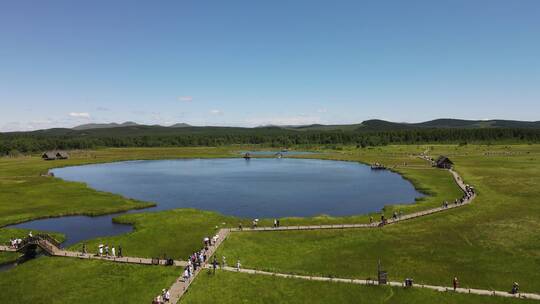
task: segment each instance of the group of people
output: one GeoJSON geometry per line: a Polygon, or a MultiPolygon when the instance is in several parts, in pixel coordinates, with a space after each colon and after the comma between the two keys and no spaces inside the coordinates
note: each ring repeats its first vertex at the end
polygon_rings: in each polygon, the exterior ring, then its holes
{"type": "MultiPolygon", "coordinates": [[[[454,200],[454,205],[460,205],[466,202],[471,199],[475,192],[474,188],[466,184],[464,193],[462,197],[454,200]]],[[[449,204],[448,201],[444,201],[442,204],[443,209],[444,208],[448,208],[449,204]]]]}
{"type": "Polygon", "coordinates": [[[161,294],[154,298],[152,304],[161,304],[168,303],[170,300],[170,291],[167,289],[163,289],[161,294]]]}
{"type": "MultiPolygon", "coordinates": [[[[118,252],[114,246],[110,247],[109,246],[108,244],[102,245],[104,244],[100,244],[98,247],[98,251],[97,255],[101,257],[108,257],[106,258],[113,257],[123,257],[122,251],[122,247],[118,245],[118,252]]],[[[86,244],[83,244],[83,254],[87,254],[86,244]]]]}
{"type": "Polygon", "coordinates": [[[23,240],[20,238],[10,238],[9,244],[10,242],[10,247],[14,249],[18,249],[18,248],[21,244],[23,240]]]}
{"type": "MultiPolygon", "coordinates": [[[[10,238],[10,239],[9,243],[11,248],[16,249],[18,249],[21,244],[22,244],[23,240],[24,239],[18,238],[10,238]]],[[[28,234],[28,238],[32,238],[33,236],[33,234],[31,230],[28,234]]]]}
{"type": "MultiPolygon", "coordinates": [[[[395,220],[393,221],[401,219],[403,215],[403,211],[401,210],[397,211],[394,211],[392,215],[392,219],[395,220]]],[[[385,217],[384,213],[381,213],[380,220],[379,224],[378,225],[382,226],[388,223],[388,219],[385,217]]],[[[369,220],[370,224],[374,224],[374,220],[373,216],[370,216],[369,220]]]]}
{"type": "MultiPolygon", "coordinates": [[[[259,219],[257,218],[256,218],[252,221],[251,226],[252,230],[253,229],[257,228],[259,223],[259,219]]],[[[280,227],[280,220],[276,218],[273,221],[273,227],[276,228],[280,227]]],[[[243,226],[240,222],[238,226],[239,230],[243,230],[243,226]]]]}
{"type": "MultiPolygon", "coordinates": [[[[208,237],[203,238],[203,242],[204,246],[201,250],[194,253],[188,258],[188,264],[185,268],[182,276],[185,281],[188,281],[194,274],[197,269],[203,266],[207,259],[207,253],[210,247],[215,245],[218,241],[220,236],[215,234],[212,238],[208,237]]],[[[216,262],[215,257],[213,262],[216,262]]]]}

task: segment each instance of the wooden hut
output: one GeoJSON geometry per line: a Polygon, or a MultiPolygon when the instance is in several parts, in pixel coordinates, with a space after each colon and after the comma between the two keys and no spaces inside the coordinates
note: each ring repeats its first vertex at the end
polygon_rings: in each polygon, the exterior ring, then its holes
{"type": "Polygon", "coordinates": [[[65,151],[47,151],[42,154],[42,159],[47,160],[68,159],[69,158],[69,154],[65,151]]]}
{"type": "Polygon", "coordinates": [[[69,158],[69,154],[65,151],[56,151],[56,159],[67,159],[69,158]]]}
{"type": "Polygon", "coordinates": [[[439,168],[450,169],[452,168],[453,164],[453,163],[448,157],[444,156],[439,156],[439,157],[435,162],[435,166],[439,168]]]}
{"type": "Polygon", "coordinates": [[[42,154],[42,159],[47,160],[55,160],[56,158],[56,153],[53,151],[47,151],[42,154]]]}

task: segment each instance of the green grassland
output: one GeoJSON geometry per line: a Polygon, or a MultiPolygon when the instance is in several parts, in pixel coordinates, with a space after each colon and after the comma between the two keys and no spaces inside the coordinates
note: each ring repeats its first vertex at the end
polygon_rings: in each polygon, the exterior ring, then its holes
{"type": "Polygon", "coordinates": [[[230,260],[240,259],[245,267],[283,272],[324,275],[329,276],[366,278],[375,276],[377,261],[381,260],[391,279],[400,281],[406,277],[413,277],[418,282],[445,285],[450,285],[452,277],[459,276],[463,286],[491,289],[507,290],[513,281],[519,281],[523,290],[540,293],[540,273],[535,269],[540,269],[540,225],[538,221],[540,189],[540,147],[524,145],[507,147],[475,146],[456,147],[452,146],[434,146],[431,153],[447,154],[456,164],[456,168],[467,182],[475,185],[479,193],[477,199],[472,204],[459,209],[373,230],[346,230],[232,234],[228,241],[224,243],[217,254],[226,256],[230,260]]]}
{"type": "Polygon", "coordinates": [[[17,223],[39,218],[69,215],[97,215],[153,206],[153,203],[137,201],[108,193],[99,192],[89,188],[84,183],[68,182],[40,175],[55,167],[59,167],[95,163],[100,163],[124,160],[208,157],[234,157],[230,149],[222,148],[163,148],[157,149],[134,148],[130,149],[106,149],[94,151],[72,151],[70,160],[44,161],[37,155],[32,157],[0,158],[0,227],[10,224],[17,223]]]}
{"type": "MultiPolygon", "coordinates": [[[[118,217],[114,220],[121,223],[129,223],[135,225],[135,232],[119,236],[101,238],[87,242],[88,246],[92,251],[100,243],[121,244],[124,250],[129,250],[126,254],[134,256],[151,257],[167,255],[176,258],[184,258],[201,246],[201,241],[204,236],[210,236],[222,227],[235,227],[241,222],[245,227],[249,226],[251,220],[224,216],[211,212],[185,209],[159,212],[155,213],[128,214],[118,217]]],[[[392,169],[402,173],[417,186],[417,188],[430,195],[418,200],[417,204],[387,206],[384,211],[390,215],[395,208],[407,213],[438,206],[444,200],[450,200],[459,197],[461,193],[448,172],[431,168],[425,161],[418,159],[407,151],[396,150],[387,156],[380,156],[376,159],[384,159],[402,166],[392,169]],[[407,166],[402,165],[407,162],[407,166]]],[[[365,223],[369,221],[369,215],[359,215],[343,217],[320,216],[305,218],[286,218],[280,220],[283,225],[320,224],[355,223],[365,223]]],[[[357,155],[351,155],[347,153],[339,154],[328,151],[324,154],[317,154],[323,158],[351,161],[360,160],[357,155]]],[[[261,226],[272,226],[272,219],[261,219],[261,226]]],[[[379,154],[381,150],[368,151],[366,155],[379,154]]],[[[83,244],[77,244],[71,247],[76,250],[81,248],[83,244]]]]}
{"type": "MultiPolygon", "coordinates": [[[[176,209],[168,211],[128,214],[115,218],[115,222],[134,224],[134,232],[117,236],[94,239],[86,242],[90,252],[97,252],[97,246],[101,244],[120,245],[122,246],[124,256],[151,257],[161,257],[165,255],[170,258],[185,260],[194,252],[203,247],[203,238],[207,236],[213,236],[219,228],[236,223],[237,219],[233,217],[227,217],[214,212],[191,209],[176,209]]],[[[81,250],[82,244],[76,244],[70,248],[76,250],[81,250]]]]}
{"type": "Polygon", "coordinates": [[[39,258],[25,263],[5,272],[0,274],[0,303],[123,303],[150,303],[153,297],[160,293],[163,288],[168,288],[180,274],[180,268],[170,267],[123,264],[99,261],[93,261],[64,258],[39,258]]]}
{"type": "Polygon", "coordinates": [[[436,303],[443,304],[502,303],[535,303],[536,301],[462,294],[445,293],[415,288],[410,289],[382,286],[365,286],[332,282],[320,282],[240,273],[222,272],[218,271],[215,275],[202,273],[191,286],[189,292],[181,299],[180,304],[217,303],[227,304],[248,303],[353,303],[357,304],[366,303],[436,303]]]}
{"type": "MultiPolygon", "coordinates": [[[[413,204],[386,206],[384,212],[390,215],[394,209],[407,213],[439,206],[443,200],[452,200],[461,194],[448,172],[432,168],[414,155],[429,149],[432,156],[447,154],[456,164],[456,168],[466,181],[476,186],[480,196],[471,205],[455,210],[374,230],[354,230],[254,233],[232,234],[217,254],[233,261],[238,257],[245,267],[295,273],[330,275],[342,277],[375,277],[377,259],[381,259],[392,280],[400,280],[411,275],[417,282],[450,285],[452,276],[458,275],[463,286],[508,290],[513,280],[519,281],[523,291],[540,293],[540,241],[538,217],[540,213],[540,145],[484,146],[461,146],[413,145],[370,148],[338,147],[322,154],[295,156],[369,163],[381,162],[411,181],[416,188],[430,195],[413,204]]],[[[39,175],[54,167],[139,159],[238,157],[237,151],[255,147],[230,146],[221,148],[148,148],[108,149],[72,152],[72,158],[65,161],[43,161],[38,157],[0,158],[0,226],[37,218],[75,214],[95,215],[148,206],[152,204],[94,190],[81,183],[73,183],[39,175]]],[[[216,213],[189,209],[180,209],[153,213],[127,214],[114,219],[119,222],[134,224],[135,230],[130,234],[87,241],[91,250],[100,242],[123,246],[125,256],[170,256],[182,258],[200,247],[202,237],[212,234],[217,228],[249,224],[249,220],[224,216],[216,213]]],[[[133,289],[115,284],[107,276],[113,276],[100,265],[62,259],[43,258],[0,274],[0,285],[6,298],[18,297],[18,285],[33,284],[34,280],[26,278],[33,270],[43,272],[66,265],[54,275],[65,284],[63,288],[76,289],[83,294],[83,304],[91,299],[104,299],[108,293],[113,297],[134,290],[133,297],[121,303],[140,303],[146,279],[148,285],[155,283],[137,268],[128,268],[118,271],[138,282],[132,283],[133,289]],[[78,283],[73,277],[86,270],[86,285],[78,283]],[[98,288],[90,283],[96,280],[104,283],[98,288]]],[[[316,290],[324,290],[345,302],[362,297],[369,299],[373,290],[361,286],[309,285],[315,282],[290,283],[286,281],[277,283],[252,277],[247,282],[240,273],[225,279],[222,303],[232,302],[235,291],[241,291],[241,299],[250,299],[267,293],[274,303],[289,294],[300,302],[315,301],[316,290]]],[[[467,303],[473,296],[439,298],[430,292],[381,289],[385,292],[374,291],[373,302],[383,302],[389,295],[403,293],[397,298],[406,298],[413,302],[467,303]]],[[[281,219],[282,225],[368,222],[369,215],[334,217],[321,215],[316,217],[281,219]]],[[[212,286],[205,277],[196,280],[185,301],[212,302],[212,286]]],[[[48,298],[53,291],[40,286],[26,300],[33,303],[39,297],[48,298]]],[[[3,227],[0,231],[1,242],[6,241],[14,232],[3,227]]],[[[11,260],[13,256],[0,255],[0,262],[11,260]]],[[[271,225],[271,219],[263,219],[261,225],[271,225]]]]}

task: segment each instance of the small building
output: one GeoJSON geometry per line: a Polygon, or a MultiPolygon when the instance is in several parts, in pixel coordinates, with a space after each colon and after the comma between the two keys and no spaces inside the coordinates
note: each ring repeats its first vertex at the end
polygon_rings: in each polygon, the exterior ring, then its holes
{"type": "Polygon", "coordinates": [[[453,163],[448,157],[444,156],[438,156],[440,157],[436,160],[435,161],[435,166],[439,168],[450,169],[452,168],[453,164],[453,163]]]}
{"type": "Polygon", "coordinates": [[[47,151],[42,154],[42,159],[47,160],[66,159],[70,158],[69,157],[69,154],[65,151],[47,151]]]}
{"type": "Polygon", "coordinates": [[[69,154],[65,151],[56,151],[56,159],[67,159],[69,158],[69,154]]]}

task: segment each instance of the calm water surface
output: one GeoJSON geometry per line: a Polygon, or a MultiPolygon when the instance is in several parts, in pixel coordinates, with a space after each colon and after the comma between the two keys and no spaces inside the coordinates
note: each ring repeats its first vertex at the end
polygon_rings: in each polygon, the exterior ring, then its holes
{"type": "MultiPolygon", "coordinates": [[[[62,168],[52,170],[57,177],[70,181],[84,182],[94,189],[115,193],[140,200],[156,202],[158,207],[130,212],[143,212],[181,208],[193,208],[216,211],[228,215],[251,218],[268,218],[292,216],[313,216],[323,214],[342,216],[378,211],[386,204],[409,203],[422,196],[410,183],[397,174],[382,170],[373,171],[367,166],[352,162],[305,159],[208,159],[133,161],[62,168]]],[[[131,231],[131,226],[112,223],[111,218],[117,215],[109,215],[97,217],[76,216],[39,220],[20,224],[16,227],[63,232],[68,236],[67,245],[98,236],[115,235],[131,231]]]]}

